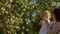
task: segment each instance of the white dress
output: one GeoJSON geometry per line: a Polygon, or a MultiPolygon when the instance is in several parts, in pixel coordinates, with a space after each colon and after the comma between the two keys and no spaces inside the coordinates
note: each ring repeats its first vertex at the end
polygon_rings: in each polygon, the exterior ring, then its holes
{"type": "Polygon", "coordinates": [[[42,24],[41,30],[40,28],[39,34],[47,34],[47,27],[45,23],[43,26],[42,24]]]}
{"type": "MultiPolygon", "coordinates": [[[[40,28],[39,34],[47,34],[47,25],[45,24],[43,26],[42,24],[41,30],[40,28]]],[[[48,22],[49,23],[50,23],[49,19],[48,22]]]]}

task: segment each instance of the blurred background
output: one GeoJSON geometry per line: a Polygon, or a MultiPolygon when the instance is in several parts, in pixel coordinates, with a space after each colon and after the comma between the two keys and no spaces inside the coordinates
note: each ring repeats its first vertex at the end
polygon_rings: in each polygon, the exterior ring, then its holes
{"type": "Polygon", "coordinates": [[[52,14],[53,9],[59,7],[60,3],[60,0],[0,0],[0,34],[38,34],[41,26],[40,27],[39,23],[41,19],[41,15],[44,9],[50,9],[52,14]]]}

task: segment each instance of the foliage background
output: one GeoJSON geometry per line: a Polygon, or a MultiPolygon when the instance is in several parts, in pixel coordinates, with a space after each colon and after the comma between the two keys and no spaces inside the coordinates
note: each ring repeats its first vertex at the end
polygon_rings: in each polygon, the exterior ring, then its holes
{"type": "Polygon", "coordinates": [[[60,1],[58,0],[0,0],[0,34],[38,34],[39,32],[40,27],[39,24],[40,19],[41,20],[40,16],[42,13],[44,9],[50,9],[51,11],[52,12],[55,7],[59,5],[56,4],[60,1]],[[55,2],[55,3],[54,4],[54,2],[55,2]]]}

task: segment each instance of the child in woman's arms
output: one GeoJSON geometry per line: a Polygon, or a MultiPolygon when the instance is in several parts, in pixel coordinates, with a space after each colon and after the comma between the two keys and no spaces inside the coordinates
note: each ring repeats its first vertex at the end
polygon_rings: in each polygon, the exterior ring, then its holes
{"type": "Polygon", "coordinates": [[[50,32],[50,28],[48,28],[52,26],[48,25],[53,23],[51,22],[50,21],[51,15],[49,11],[50,10],[45,10],[42,16],[42,20],[40,21],[39,25],[41,25],[41,30],[40,28],[39,34],[47,34],[48,32],[49,30],[50,32]]]}

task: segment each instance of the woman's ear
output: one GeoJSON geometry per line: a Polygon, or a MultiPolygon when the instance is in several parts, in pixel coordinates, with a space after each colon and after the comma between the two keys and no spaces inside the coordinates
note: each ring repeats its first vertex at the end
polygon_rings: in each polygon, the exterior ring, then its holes
{"type": "Polygon", "coordinates": [[[55,18],[55,15],[53,15],[53,20],[57,20],[55,18]]]}

